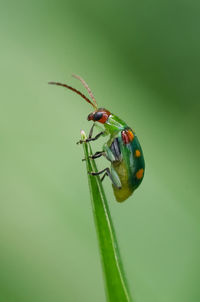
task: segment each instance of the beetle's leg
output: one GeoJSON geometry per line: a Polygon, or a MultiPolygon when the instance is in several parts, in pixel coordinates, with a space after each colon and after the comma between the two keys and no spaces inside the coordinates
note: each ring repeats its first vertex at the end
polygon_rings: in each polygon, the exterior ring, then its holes
{"type": "Polygon", "coordinates": [[[95,124],[94,122],[90,130],[88,138],[91,139],[92,137],[93,132],[95,124]]]}
{"type": "Polygon", "coordinates": [[[96,140],[102,135],[104,134],[104,131],[103,131],[99,133],[95,136],[96,137],[86,139],[86,142],[88,142],[96,140]]]}
{"type": "Polygon", "coordinates": [[[77,144],[85,142],[88,142],[93,141],[99,138],[101,135],[104,136],[108,135],[109,133],[97,124],[95,123],[94,122],[90,130],[88,138],[85,140],[81,140],[77,142],[77,144]],[[94,127],[95,127],[99,130],[102,130],[93,138],[92,139],[92,135],[93,133],[94,127]]]}
{"type": "MultiPolygon", "coordinates": [[[[105,152],[103,151],[99,151],[94,154],[90,156],[88,156],[88,158],[93,159],[99,158],[100,157],[104,155],[105,157],[105,152]]],[[[85,159],[85,158],[81,160],[83,161],[87,160],[85,159]]]]}
{"type": "Polygon", "coordinates": [[[93,132],[95,124],[94,122],[90,130],[89,134],[88,139],[84,140],[80,140],[76,143],[79,144],[80,142],[80,144],[84,142],[87,142],[89,138],[90,140],[92,137],[93,132]]]}
{"type": "Polygon", "coordinates": [[[104,179],[106,175],[107,177],[107,172],[105,172],[101,179],[101,183],[104,179]]]}
{"type": "Polygon", "coordinates": [[[120,184],[116,182],[111,173],[109,168],[106,168],[98,172],[87,172],[91,175],[96,176],[101,174],[104,173],[103,177],[101,179],[102,182],[105,177],[106,176],[108,176],[111,180],[112,184],[117,188],[119,189],[122,187],[119,185],[120,184]]]}
{"type": "Polygon", "coordinates": [[[82,144],[84,142],[88,143],[86,142],[88,142],[97,140],[100,136],[104,134],[104,131],[103,131],[99,133],[94,137],[92,138],[93,137],[89,138],[88,138],[85,140],[81,140],[76,143],[79,144],[79,143],[82,144]]]}
{"type": "Polygon", "coordinates": [[[99,151],[94,154],[90,156],[89,157],[89,158],[94,159],[98,158],[104,155],[105,157],[105,152],[103,151],[99,151]]]}
{"type": "Polygon", "coordinates": [[[106,168],[102,170],[97,172],[88,172],[88,174],[95,176],[96,176],[108,171],[109,169],[110,168],[106,168]]]}

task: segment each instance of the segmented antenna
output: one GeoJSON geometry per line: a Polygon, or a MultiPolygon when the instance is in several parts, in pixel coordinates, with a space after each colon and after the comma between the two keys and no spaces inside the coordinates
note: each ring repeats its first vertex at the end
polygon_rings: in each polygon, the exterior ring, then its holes
{"type": "Polygon", "coordinates": [[[83,85],[87,90],[89,94],[93,101],[96,108],[98,107],[97,103],[91,90],[88,85],[84,80],[84,79],[79,76],[75,74],[72,74],[73,77],[79,80],[80,80],[83,85]]]}
{"type": "Polygon", "coordinates": [[[95,101],[95,104],[90,101],[85,95],[78,90],[66,84],[63,84],[59,82],[48,82],[48,84],[61,86],[69,89],[73,91],[79,95],[83,98],[90,104],[95,108],[95,110],[97,109],[97,105],[95,101]]]}

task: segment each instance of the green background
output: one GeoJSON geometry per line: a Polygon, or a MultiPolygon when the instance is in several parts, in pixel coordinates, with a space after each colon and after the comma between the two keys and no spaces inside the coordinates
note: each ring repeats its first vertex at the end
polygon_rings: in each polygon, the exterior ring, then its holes
{"type": "MultiPolygon", "coordinates": [[[[146,163],[146,173],[142,186],[123,204],[116,203],[109,180],[105,180],[105,187],[131,292],[136,302],[200,302],[200,293],[199,190],[199,120],[200,78],[199,1],[104,1],[1,1],[0,6],[0,143],[0,302],[54,302],[105,301],[103,282],[88,187],[82,147],[75,144],[80,137],[80,130],[84,129],[88,133],[90,125],[85,118],[93,109],[78,96],[63,88],[47,85],[47,81],[63,81],[86,93],[78,81],[70,76],[73,72],[81,75],[89,84],[100,106],[104,106],[127,122],[137,133],[144,152],[146,163]]],[[[94,152],[100,149],[105,139],[101,138],[98,142],[92,144],[94,152]]],[[[109,166],[105,159],[98,159],[99,168],[109,166]]]]}

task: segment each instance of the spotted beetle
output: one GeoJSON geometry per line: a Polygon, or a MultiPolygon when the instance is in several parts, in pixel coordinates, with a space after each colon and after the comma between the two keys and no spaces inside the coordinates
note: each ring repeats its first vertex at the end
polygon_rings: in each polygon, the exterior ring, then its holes
{"type": "Polygon", "coordinates": [[[65,87],[73,91],[78,94],[94,107],[94,111],[88,115],[88,121],[92,121],[94,122],[92,126],[88,137],[85,141],[81,140],[78,143],[88,142],[97,140],[101,136],[110,135],[109,139],[103,146],[103,150],[96,153],[90,157],[94,159],[104,156],[111,162],[111,168],[106,168],[98,172],[90,172],[94,176],[102,174],[102,182],[106,175],[111,179],[114,193],[116,200],[119,202],[125,201],[141,183],[144,177],[145,165],[143,153],[137,137],[134,131],[121,119],[104,108],[99,108],[92,92],[85,81],[80,76],[72,75],[76,78],[79,79],[87,90],[93,102],[78,90],[68,85],[57,82],[48,82],[52,84],[65,87]],[[95,124],[95,121],[103,125],[104,129],[94,137],[92,137],[95,124]]]}

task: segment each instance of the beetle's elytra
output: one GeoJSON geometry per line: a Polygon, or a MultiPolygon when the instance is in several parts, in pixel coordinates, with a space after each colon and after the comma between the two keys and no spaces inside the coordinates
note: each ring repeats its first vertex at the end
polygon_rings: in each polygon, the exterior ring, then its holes
{"type": "MultiPolygon", "coordinates": [[[[121,119],[104,108],[98,108],[97,103],[90,89],[85,81],[80,77],[76,75],[72,75],[76,78],[80,80],[87,90],[92,100],[92,101],[79,91],[69,85],[56,82],[48,82],[52,84],[65,87],[77,93],[94,107],[94,111],[88,115],[88,121],[92,121],[94,122],[89,134],[88,138],[85,142],[93,141],[97,139],[101,136],[109,135],[109,139],[103,146],[102,150],[95,153],[91,158],[94,159],[103,156],[110,162],[112,168],[106,168],[101,171],[91,173],[93,176],[103,174],[101,181],[107,176],[111,179],[112,185],[116,200],[119,202],[126,200],[142,182],[144,176],[145,166],[144,158],[141,146],[135,132],[121,119]],[[92,137],[95,121],[103,125],[103,130],[94,137],[92,137]]],[[[81,144],[83,141],[79,141],[81,144]]]]}

